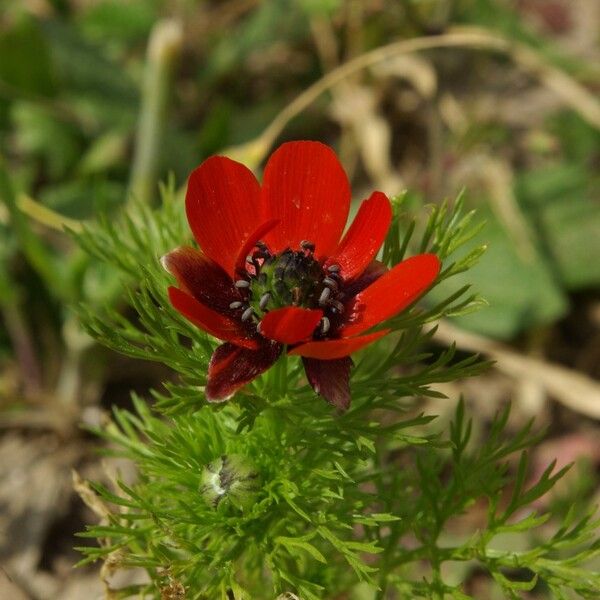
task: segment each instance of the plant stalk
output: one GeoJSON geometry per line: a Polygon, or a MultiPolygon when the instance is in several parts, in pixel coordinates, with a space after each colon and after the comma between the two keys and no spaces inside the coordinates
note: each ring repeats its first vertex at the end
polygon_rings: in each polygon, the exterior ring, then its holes
{"type": "Polygon", "coordinates": [[[140,114],[136,136],[134,153],[129,188],[129,199],[137,199],[145,204],[150,204],[154,196],[157,183],[157,172],[164,135],[165,121],[174,67],[181,50],[183,34],[181,24],[174,20],[163,20],[156,24],[151,33],[147,53],[147,61],[143,86],[140,114]]]}

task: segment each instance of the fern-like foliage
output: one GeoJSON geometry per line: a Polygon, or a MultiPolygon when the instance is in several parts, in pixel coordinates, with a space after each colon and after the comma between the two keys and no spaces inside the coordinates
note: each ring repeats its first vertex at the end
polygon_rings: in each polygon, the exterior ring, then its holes
{"type": "MultiPolygon", "coordinates": [[[[536,515],[531,507],[563,473],[549,470],[535,484],[527,483],[527,450],[537,439],[529,427],[507,439],[504,433],[509,411],[498,414],[483,445],[469,447],[471,427],[460,402],[449,433],[438,432],[432,417],[415,413],[415,398],[443,396],[433,385],[477,374],[488,365],[476,357],[457,359],[454,347],[433,355],[428,344],[436,332],[430,321],[480,307],[481,300],[463,288],[436,306],[414,307],[390,322],[394,332],[354,359],[351,409],[339,416],[307,386],[298,358],[286,357],[224,405],[207,405],[203,393],[208,360],[217,342],[171,309],[165,293],[171,277],[160,267],[159,256],[190,239],[181,206],[171,186],[163,188],[163,205],[155,211],[141,206],[117,223],[106,220],[76,236],[81,246],[94,258],[118,272],[135,316],[130,319],[116,299],[108,307],[84,306],[83,320],[94,337],[111,348],[135,358],[165,363],[179,376],[153,393],[153,402],[133,396],[135,411],[115,410],[113,422],[97,433],[109,442],[107,451],[133,460],[139,473],[136,484],[118,483],[114,489],[95,484],[96,493],[111,507],[110,517],[81,535],[98,539],[99,545],[80,548],[88,560],[105,559],[113,566],[146,568],[151,582],[114,592],[116,597],[167,597],[175,587],[191,599],[273,599],[288,592],[306,600],[341,597],[362,584],[371,598],[469,598],[461,580],[447,576],[446,564],[475,564],[489,573],[508,597],[519,598],[522,592],[543,585],[559,598],[573,591],[590,598],[600,589],[600,575],[585,571],[585,562],[600,551],[600,543],[592,539],[597,525],[589,515],[572,515],[537,545],[520,551],[504,551],[495,543],[499,537],[546,529],[550,514],[536,515]],[[476,504],[486,505],[486,527],[450,537],[452,522],[476,504]],[[522,453],[514,481],[507,463],[512,455],[522,453]]],[[[445,263],[438,283],[474,265],[482,250],[478,247],[456,254],[478,232],[472,214],[463,214],[463,200],[433,208],[427,221],[420,224],[405,213],[406,200],[394,199],[395,216],[382,259],[392,265],[411,252],[435,251],[445,263]]]]}

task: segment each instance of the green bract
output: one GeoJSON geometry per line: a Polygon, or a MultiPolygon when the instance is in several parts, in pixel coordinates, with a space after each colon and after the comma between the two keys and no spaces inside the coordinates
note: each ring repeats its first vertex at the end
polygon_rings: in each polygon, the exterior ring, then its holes
{"type": "Polygon", "coordinates": [[[212,461],[202,469],[199,491],[209,505],[215,508],[231,505],[243,510],[253,504],[261,487],[260,477],[251,461],[242,456],[235,454],[231,455],[224,455],[212,461]]]}

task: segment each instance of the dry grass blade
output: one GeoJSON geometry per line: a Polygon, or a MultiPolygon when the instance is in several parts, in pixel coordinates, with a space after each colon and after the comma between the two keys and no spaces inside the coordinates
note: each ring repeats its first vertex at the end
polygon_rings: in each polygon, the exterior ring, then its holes
{"type": "Polygon", "coordinates": [[[436,334],[436,338],[450,344],[455,342],[460,349],[482,354],[497,361],[496,368],[513,377],[532,380],[537,382],[544,387],[548,394],[572,410],[591,418],[600,419],[600,384],[586,376],[564,367],[535,358],[529,357],[485,337],[462,330],[445,321],[441,321],[436,334]]]}
{"type": "Polygon", "coordinates": [[[483,28],[473,27],[450,28],[446,34],[404,40],[380,47],[365,53],[335,68],[309,87],[279,113],[259,137],[245,144],[227,149],[224,153],[255,168],[264,158],[289,122],[314,102],[320,95],[361,70],[399,55],[439,48],[470,48],[500,52],[505,54],[524,70],[540,80],[545,86],[552,90],[569,106],[576,111],[594,127],[600,128],[600,104],[590,92],[569,75],[549,63],[537,52],[522,44],[504,38],[483,28]]]}
{"type": "Polygon", "coordinates": [[[513,172],[509,162],[501,158],[496,158],[480,152],[479,153],[465,156],[461,161],[461,165],[457,170],[458,180],[469,189],[469,182],[480,181],[489,193],[489,204],[498,219],[514,242],[517,253],[524,262],[533,263],[538,257],[533,241],[536,237],[521,210],[514,192],[513,172]]]}
{"type": "Polygon", "coordinates": [[[72,472],[73,490],[77,493],[84,503],[87,506],[99,517],[104,520],[108,519],[108,518],[111,513],[109,509],[87,482],[81,477],[77,471],[73,469],[72,472]]]}
{"type": "Polygon", "coordinates": [[[4,598],[14,600],[27,600],[28,596],[13,582],[5,571],[0,567],[0,598],[4,598]]]}

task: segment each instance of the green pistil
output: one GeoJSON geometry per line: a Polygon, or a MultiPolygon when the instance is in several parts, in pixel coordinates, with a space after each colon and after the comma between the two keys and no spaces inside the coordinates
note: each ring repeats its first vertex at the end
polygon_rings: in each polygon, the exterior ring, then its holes
{"type": "Polygon", "coordinates": [[[261,315],[266,311],[291,306],[312,308],[318,305],[319,295],[322,290],[322,268],[316,259],[302,251],[287,250],[278,256],[267,259],[262,266],[258,276],[251,278],[250,289],[251,294],[250,305],[256,314],[261,315]]]}

